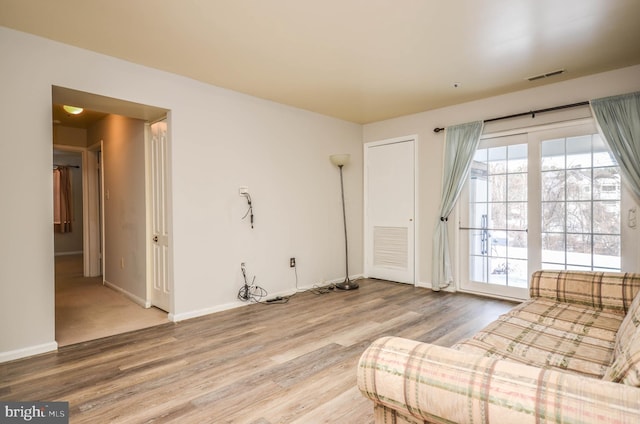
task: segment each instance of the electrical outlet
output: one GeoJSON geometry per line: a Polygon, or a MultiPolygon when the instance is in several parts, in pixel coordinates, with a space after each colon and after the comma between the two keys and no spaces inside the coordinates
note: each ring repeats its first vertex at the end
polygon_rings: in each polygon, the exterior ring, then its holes
{"type": "Polygon", "coordinates": [[[292,268],[296,266],[296,261],[295,257],[291,257],[293,258],[290,258],[290,267],[292,267],[292,268]]]}

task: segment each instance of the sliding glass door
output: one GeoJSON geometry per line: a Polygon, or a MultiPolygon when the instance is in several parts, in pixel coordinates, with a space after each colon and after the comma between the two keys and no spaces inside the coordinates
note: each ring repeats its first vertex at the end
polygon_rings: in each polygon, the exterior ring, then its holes
{"type": "Polygon", "coordinates": [[[520,134],[483,139],[475,155],[466,189],[459,203],[460,221],[459,242],[461,247],[460,254],[461,289],[508,298],[524,299],[528,297],[528,284],[531,273],[539,269],[621,270],[621,234],[620,215],[622,191],[619,170],[607,147],[592,124],[524,132],[520,134]]]}

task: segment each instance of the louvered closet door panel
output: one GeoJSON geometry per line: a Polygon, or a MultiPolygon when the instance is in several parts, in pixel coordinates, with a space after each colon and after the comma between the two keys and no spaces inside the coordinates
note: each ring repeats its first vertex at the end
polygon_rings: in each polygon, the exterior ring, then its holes
{"type": "Polygon", "coordinates": [[[373,263],[375,267],[382,267],[395,268],[401,270],[407,270],[408,264],[408,231],[406,227],[374,227],[373,263]]]}
{"type": "Polygon", "coordinates": [[[366,144],[365,149],[366,210],[365,247],[365,275],[372,277],[407,283],[414,283],[414,158],[414,139],[366,144]]]}

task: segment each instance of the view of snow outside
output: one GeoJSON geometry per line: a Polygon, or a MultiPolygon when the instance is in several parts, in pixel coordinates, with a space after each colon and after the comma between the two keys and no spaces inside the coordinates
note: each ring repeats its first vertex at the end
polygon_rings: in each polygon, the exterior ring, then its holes
{"type": "MultiPolygon", "coordinates": [[[[598,134],[548,140],[541,143],[541,256],[543,269],[557,269],[619,271],[621,266],[620,257],[620,211],[621,179],[617,163],[598,134]]],[[[472,281],[526,288],[528,284],[528,167],[527,144],[477,149],[472,166],[470,178],[470,277],[472,281]]]]}

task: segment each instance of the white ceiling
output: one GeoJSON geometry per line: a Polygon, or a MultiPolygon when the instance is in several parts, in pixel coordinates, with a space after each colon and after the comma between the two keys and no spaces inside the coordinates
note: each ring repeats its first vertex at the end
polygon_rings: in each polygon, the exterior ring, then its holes
{"type": "Polygon", "coordinates": [[[259,97],[359,123],[367,123],[640,63],[640,0],[221,0],[0,0],[0,25],[12,28],[259,97]],[[525,78],[565,68],[565,74],[530,82],[525,78]]]}

